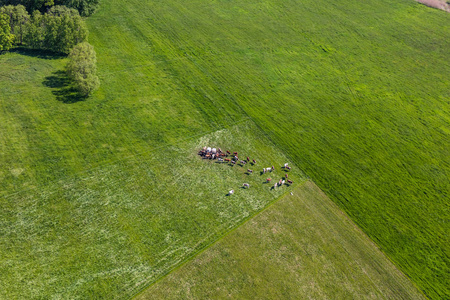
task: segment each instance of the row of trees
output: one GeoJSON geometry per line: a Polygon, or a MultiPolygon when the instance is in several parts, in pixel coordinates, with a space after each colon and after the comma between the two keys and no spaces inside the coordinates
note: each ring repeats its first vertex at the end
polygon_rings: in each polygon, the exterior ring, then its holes
{"type": "Polygon", "coordinates": [[[42,13],[47,12],[51,7],[56,6],[64,6],[70,8],[76,9],[81,16],[89,16],[94,12],[98,5],[98,0],[0,0],[0,6],[14,5],[13,6],[21,5],[25,7],[29,14],[32,14],[35,10],[39,10],[42,13]]]}
{"type": "MultiPolygon", "coordinates": [[[[86,26],[77,9],[58,5],[52,6],[44,15],[37,9],[30,16],[25,6],[19,4],[17,5],[8,5],[0,6],[0,51],[9,50],[14,44],[24,46],[28,48],[43,50],[48,50],[65,54],[69,54],[69,62],[67,66],[67,75],[71,78],[74,85],[80,95],[86,97],[99,87],[99,80],[96,74],[96,54],[93,47],[87,43],[88,31],[86,26]]],[[[30,3],[44,2],[40,0],[26,0],[30,3]]],[[[0,3],[7,1],[12,2],[12,0],[0,0],[0,3]]],[[[25,2],[24,0],[13,0],[18,2],[25,2]]],[[[74,2],[85,0],[70,0],[74,2]]]]}
{"type": "Polygon", "coordinates": [[[68,54],[73,47],[77,44],[86,41],[88,36],[88,30],[83,20],[76,10],[61,6],[53,6],[45,15],[36,10],[31,17],[26,10],[24,6],[20,5],[15,6],[9,5],[0,8],[0,15],[6,15],[9,20],[10,33],[14,35],[14,43],[20,45],[24,45],[30,48],[46,50],[68,54]]]}

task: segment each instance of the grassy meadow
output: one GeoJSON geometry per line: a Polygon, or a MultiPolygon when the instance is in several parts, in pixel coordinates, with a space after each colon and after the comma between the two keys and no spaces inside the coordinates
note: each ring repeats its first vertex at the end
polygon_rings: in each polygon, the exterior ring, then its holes
{"type": "Polygon", "coordinates": [[[408,279],[396,268],[365,234],[361,232],[323,192],[310,180],[294,189],[293,195],[288,194],[259,214],[229,234],[186,264],[175,270],[138,295],[135,299],[340,299],[426,299],[408,279]]]}
{"type": "Polygon", "coordinates": [[[91,297],[120,298],[129,296],[155,280],[281,195],[251,188],[246,196],[238,195],[230,203],[223,193],[246,178],[240,172],[195,160],[195,149],[208,141],[266,157],[268,164],[292,161],[328,195],[430,299],[450,298],[449,226],[450,154],[450,90],[448,52],[450,48],[450,15],[407,0],[327,1],[265,0],[257,2],[150,0],[101,1],[100,9],[88,19],[90,42],[96,49],[101,87],[90,99],[81,102],[67,91],[67,81],[62,72],[67,59],[40,52],[20,50],[0,55],[0,268],[3,287],[1,297],[91,297]],[[196,177],[194,170],[207,173],[206,177],[196,177]]]}
{"type": "MultiPolygon", "coordinates": [[[[169,146],[90,169],[75,176],[63,178],[59,181],[4,196],[1,205],[0,241],[4,250],[0,255],[0,272],[6,280],[0,293],[1,299],[28,298],[105,299],[129,298],[144,286],[168,272],[179,263],[189,258],[285,193],[293,189],[288,185],[274,190],[264,182],[268,176],[280,179],[284,174],[281,166],[288,160],[253,126],[251,121],[244,121],[235,126],[198,137],[179,141],[178,145],[169,146]],[[247,167],[216,162],[200,158],[196,152],[204,145],[217,145],[224,146],[258,159],[254,174],[246,174],[247,167]],[[268,175],[257,171],[259,164],[276,165],[277,169],[268,175]],[[245,181],[251,185],[249,189],[240,188],[245,181]],[[231,196],[226,195],[230,189],[235,189],[235,194],[231,196]]],[[[289,176],[298,184],[305,180],[301,172],[294,167],[289,176]]]]}

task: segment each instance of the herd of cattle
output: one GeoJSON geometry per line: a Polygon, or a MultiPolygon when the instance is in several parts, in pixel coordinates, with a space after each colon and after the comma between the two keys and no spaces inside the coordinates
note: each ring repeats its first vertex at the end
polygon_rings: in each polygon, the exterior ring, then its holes
{"type": "MultiPolygon", "coordinates": [[[[219,148],[213,148],[204,146],[198,153],[203,159],[216,160],[221,163],[228,163],[234,165],[239,165],[243,168],[248,162],[251,166],[255,166],[257,162],[255,159],[250,160],[248,156],[244,160],[239,159],[238,152],[232,152],[228,150],[224,152],[219,148]]],[[[272,189],[285,185],[290,185],[294,182],[288,178],[288,173],[286,173],[285,176],[273,185],[272,189]]],[[[262,168],[261,174],[272,172],[276,169],[273,165],[272,167],[262,168]]],[[[286,162],[282,168],[286,171],[290,171],[291,167],[286,162]]],[[[247,169],[247,175],[253,174],[253,169],[247,169]]],[[[243,183],[243,188],[248,188],[251,186],[247,183],[243,183]]],[[[269,184],[272,180],[269,176],[265,181],[269,184]]],[[[234,194],[234,190],[230,190],[228,194],[230,195],[234,194]]]]}

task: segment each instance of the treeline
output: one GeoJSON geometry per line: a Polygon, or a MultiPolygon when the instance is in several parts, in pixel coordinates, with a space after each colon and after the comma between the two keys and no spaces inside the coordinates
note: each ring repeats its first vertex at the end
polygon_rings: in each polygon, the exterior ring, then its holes
{"type": "Polygon", "coordinates": [[[98,0],[0,0],[0,6],[14,5],[13,6],[21,5],[25,7],[29,14],[33,14],[37,10],[43,13],[47,12],[51,7],[56,6],[64,6],[70,8],[76,9],[81,16],[89,16],[94,12],[98,5],[98,0]]]}
{"type": "Polygon", "coordinates": [[[98,0],[55,0],[55,3],[64,3],[69,5],[54,5],[53,0],[0,0],[0,51],[6,51],[16,45],[32,49],[47,50],[59,53],[69,54],[69,63],[67,67],[67,75],[72,79],[74,86],[81,96],[86,97],[99,87],[99,81],[96,75],[96,55],[92,46],[87,43],[88,30],[79,12],[85,15],[92,13],[98,0]],[[44,7],[46,12],[42,13],[44,7]]]}
{"type": "Polygon", "coordinates": [[[64,6],[54,6],[49,9],[47,13],[42,14],[37,10],[30,16],[24,6],[20,5],[14,6],[8,5],[0,8],[0,15],[6,15],[9,22],[10,34],[14,35],[12,43],[34,49],[48,50],[61,53],[68,54],[73,47],[77,44],[86,41],[88,36],[88,30],[83,20],[77,10],[68,8],[64,6]]]}

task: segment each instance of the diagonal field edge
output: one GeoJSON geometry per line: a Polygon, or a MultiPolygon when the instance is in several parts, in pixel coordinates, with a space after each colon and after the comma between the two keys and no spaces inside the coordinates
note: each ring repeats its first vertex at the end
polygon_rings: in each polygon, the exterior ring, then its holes
{"type": "MultiPolygon", "coordinates": [[[[235,226],[211,243],[200,249],[196,252],[189,256],[167,272],[159,278],[153,282],[145,286],[130,298],[135,298],[141,294],[146,290],[152,286],[166,277],[173,272],[177,270],[187,263],[191,261],[196,257],[217,243],[249,221],[266,210],[286,196],[289,191],[287,191],[279,197],[270,202],[263,208],[255,213],[250,215],[245,218],[235,226]]],[[[293,189],[295,189],[306,184],[312,180],[308,179],[294,186],[293,189]]]]}
{"type": "MultiPolygon", "coordinates": [[[[265,210],[273,204],[283,198],[288,191],[287,191],[279,197],[269,201],[267,205],[261,209],[241,219],[241,222],[233,222],[239,219],[239,216],[230,220],[221,226],[215,231],[196,243],[192,248],[192,250],[185,255],[185,259],[178,260],[169,266],[169,270],[160,277],[158,275],[156,280],[137,292],[139,293],[146,289],[182,265],[189,261],[224,237],[261,212],[265,210]],[[207,241],[208,237],[212,237],[216,235],[219,237],[210,243],[196,250],[196,247],[207,241]]],[[[248,122],[256,126],[258,130],[271,144],[276,149],[280,149],[274,142],[256,123],[250,116],[246,114],[244,110],[243,111],[247,116],[247,117],[230,126],[231,127],[241,123],[248,122]]],[[[148,280],[153,275],[149,275],[146,279],[140,281],[140,283],[131,283],[128,288],[124,287],[123,291],[114,299],[121,299],[122,297],[127,295],[140,284],[148,280]]],[[[293,189],[302,185],[310,179],[307,177],[303,171],[299,169],[301,173],[303,181],[293,186],[293,189]]],[[[158,267],[167,255],[160,258],[157,263],[152,266],[154,267],[158,267]]],[[[294,160],[283,152],[282,153],[290,162],[294,163],[294,160]]],[[[221,129],[212,131],[210,133],[216,132],[226,128],[225,127],[221,129]]],[[[138,294],[134,294],[133,298],[138,294]]],[[[162,252],[165,252],[169,249],[167,249],[162,252]]],[[[238,105],[241,109],[240,105],[238,105]]]]}

